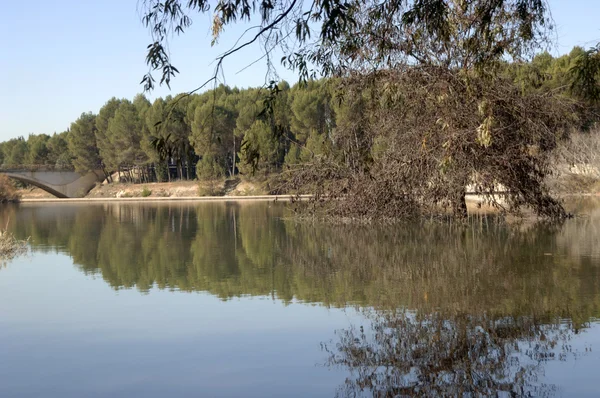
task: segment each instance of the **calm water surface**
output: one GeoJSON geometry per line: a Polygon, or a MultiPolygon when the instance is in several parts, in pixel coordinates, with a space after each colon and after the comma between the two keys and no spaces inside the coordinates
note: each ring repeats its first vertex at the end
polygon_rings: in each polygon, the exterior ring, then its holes
{"type": "Polygon", "coordinates": [[[464,226],[430,223],[389,227],[299,224],[288,218],[284,206],[270,203],[122,204],[24,204],[0,209],[0,225],[7,225],[20,238],[31,237],[31,254],[0,266],[0,397],[250,397],[417,396],[599,396],[600,336],[600,202],[583,200],[570,204],[582,216],[558,226],[529,224],[505,225],[488,216],[476,219],[464,226]]]}

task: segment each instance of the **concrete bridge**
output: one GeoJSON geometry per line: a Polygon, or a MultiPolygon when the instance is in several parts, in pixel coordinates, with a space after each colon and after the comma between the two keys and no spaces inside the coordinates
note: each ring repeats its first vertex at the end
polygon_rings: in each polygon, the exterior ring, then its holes
{"type": "Polygon", "coordinates": [[[83,174],[70,170],[63,170],[48,168],[14,169],[9,168],[7,169],[0,169],[0,173],[4,174],[11,178],[33,185],[60,198],[72,198],[83,197],[94,187],[97,182],[101,182],[106,178],[104,171],[100,169],[83,174]]]}

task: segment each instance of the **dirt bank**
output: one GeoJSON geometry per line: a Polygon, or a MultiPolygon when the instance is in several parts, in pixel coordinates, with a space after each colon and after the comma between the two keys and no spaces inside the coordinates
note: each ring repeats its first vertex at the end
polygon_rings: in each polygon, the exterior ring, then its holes
{"type": "MultiPolygon", "coordinates": [[[[290,195],[268,196],[265,180],[245,180],[237,179],[231,180],[207,182],[189,181],[179,181],[167,183],[156,183],[140,184],[122,183],[100,184],[89,192],[85,198],[75,200],[59,199],[38,188],[30,188],[18,190],[24,202],[48,201],[75,202],[93,202],[109,200],[128,201],[143,201],[217,200],[288,200],[290,195]]],[[[599,195],[600,189],[600,179],[589,176],[583,176],[572,174],[564,174],[549,181],[550,186],[555,194],[559,196],[599,195]]],[[[495,212],[496,210],[489,206],[481,203],[481,197],[474,195],[468,195],[467,200],[469,214],[474,214],[495,212]]]]}
{"type": "MultiPolygon", "coordinates": [[[[260,181],[235,179],[237,180],[213,181],[206,182],[190,181],[180,181],[165,183],[154,183],[140,184],[122,183],[100,184],[91,190],[86,196],[86,198],[184,198],[205,197],[212,196],[216,197],[227,196],[260,196],[268,193],[264,187],[264,183],[260,181]]],[[[38,199],[49,199],[54,198],[54,196],[36,187],[30,187],[18,191],[23,200],[38,199]]]]}

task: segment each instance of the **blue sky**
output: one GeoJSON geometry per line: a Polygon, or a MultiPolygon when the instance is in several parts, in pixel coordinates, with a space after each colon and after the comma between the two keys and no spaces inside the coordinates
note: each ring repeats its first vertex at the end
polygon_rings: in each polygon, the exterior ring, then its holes
{"type": "MultiPolygon", "coordinates": [[[[150,43],[149,31],[141,24],[137,0],[34,0],[30,1],[7,1],[2,4],[2,23],[0,27],[0,122],[0,140],[35,133],[63,132],[82,112],[91,111],[96,112],[111,96],[131,98],[143,89],[139,83],[147,68],[144,61],[146,45],[150,43]]],[[[210,48],[210,19],[206,16],[196,16],[191,30],[183,36],[173,38],[171,47],[174,63],[181,73],[171,85],[171,92],[165,86],[148,95],[150,99],[193,89],[213,74],[215,57],[231,45],[245,26],[239,26],[226,32],[218,46],[210,48]]],[[[600,25],[597,21],[600,11],[600,0],[550,0],[552,13],[557,27],[557,43],[552,52],[556,54],[567,53],[575,44],[588,47],[600,38],[600,25]]],[[[260,56],[260,48],[254,47],[233,56],[225,64],[225,82],[230,85],[242,87],[262,85],[265,78],[264,62],[259,62],[241,73],[237,72],[260,56]]],[[[280,67],[281,77],[294,81],[294,75],[280,67]]]]}

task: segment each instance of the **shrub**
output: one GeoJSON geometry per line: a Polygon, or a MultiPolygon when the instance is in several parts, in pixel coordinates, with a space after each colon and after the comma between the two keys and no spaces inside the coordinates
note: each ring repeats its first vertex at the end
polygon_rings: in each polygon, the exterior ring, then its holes
{"type": "Polygon", "coordinates": [[[19,255],[26,253],[27,249],[27,241],[18,240],[11,233],[6,230],[0,230],[0,265],[2,265],[2,262],[8,261],[19,255]]]}
{"type": "Polygon", "coordinates": [[[19,200],[20,196],[12,182],[6,175],[0,174],[0,202],[15,202],[19,200]]]}
{"type": "Polygon", "coordinates": [[[223,185],[220,180],[211,180],[209,181],[204,181],[199,183],[198,192],[198,196],[221,196],[224,194],[223,185]]]}
{"type": "Polygon", "coordinates": [[[160,190],[154,193],[156,194],[153,194],[157,197],[167,197],[171,196],[169,191],[164,190],[160,190]]]}
{"type": "Polygon", "coordinates": [[[224,177],[225,173],[224,168],[212,154],[206,153],[198,162],[196,168],[196,172],[199,179],[206,180],[211,180],[218,179],[224,177]]]}
{"type": "Polygon", "coordinates": [[[149,197],[152,193],[153,192],[146,187],[145,186],[141,192],[141,196],[144,197],[149,197]]]}

